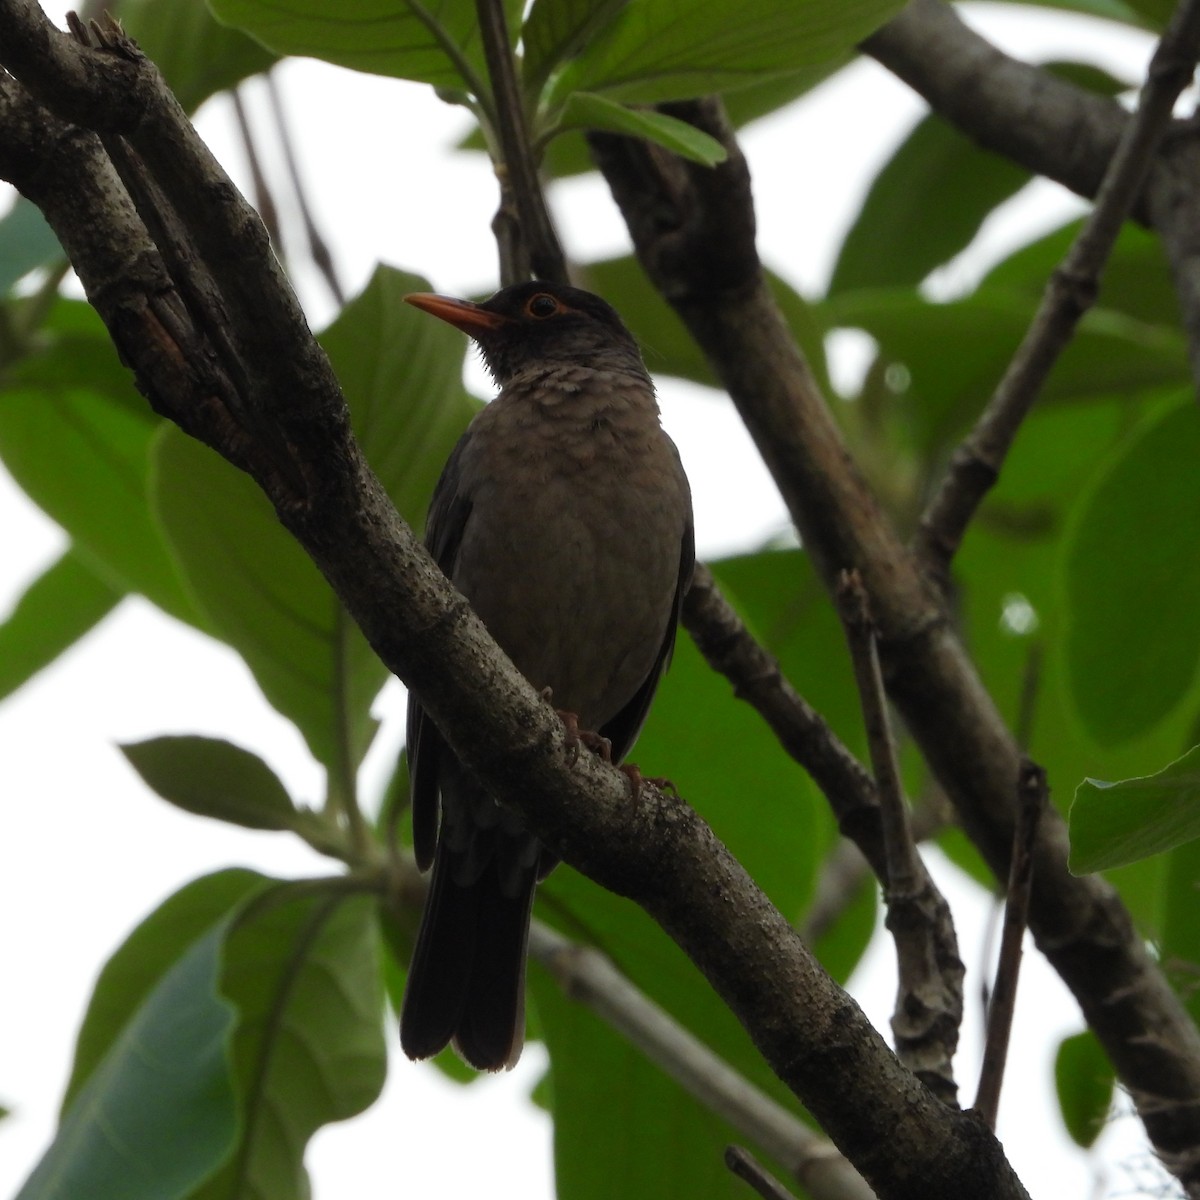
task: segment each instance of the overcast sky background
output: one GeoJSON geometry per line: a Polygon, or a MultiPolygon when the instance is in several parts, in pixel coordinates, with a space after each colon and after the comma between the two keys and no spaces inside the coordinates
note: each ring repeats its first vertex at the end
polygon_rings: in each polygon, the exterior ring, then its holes
{"type": "MultiPolygon", "coordinates": [[[[248,832],[177,812],[145,791],[114,746],[172,731],[226,736],[263,754],[302,801],[317,801],[322,781],[298,734],[265,703],[240,658],[136,599],[129,599],[81,643],[0,708],[0,786],[6,817],[0,848],[0,937],[0,1102],[14,1111],[0,1126],[0,1197],[13,1194],[50,1139],[80,1020],[99,967],[138,921],[187,879],[235,863],[286,877],[327,870],[314,853],[286,835],[248,832]]],[[[362,288],[378,260],[425,274],[437,290],[465,295],[495,287],[496,260],[490,229],[496,187],[484,157],[452,152],[468,124],[464,111],[443,106],[424,86],[361,76],[310,61],[294,61],[277,71],[312,204],[350,295],[362,288]]],[[[394,1053],[384,1095],[367,1115],[319,1132],[308,1153],[316,1199],[479,1195],[544,1200],[553,1194],[550,1122],[525,1099],[547,1064],[540,1047],[530,1047],[515,1071],[462,1088],[394,1053]]],[[[748,128],[742,139],[754,178],[762,254],[771,267],[808,294],[822,290],[840,239],[875,171],[923,110],[911,92],[868,60],[852,67],[795,107],[748,128]]],[[[1115,1120],[1090,1161],[1067,1143],[1050,1084],[1052,1047],[1083,1023],[1058,979],[1033,952],[1027,956],[998,1133],[1033,1196],[1135,1195],[1147,1159],[1139,1124],[1128,1116],[1115,1120]]],[[[665,423],[684,455],[696,497],[698,549],[706,557],[749,546],[787,526],[783,506],[726,399],[696,387],[670,382],[661,389],[665,423]]],[[[1122,78],[1140,79],[1152,47],[1149,39],[1129,29],[1030,8],[972,4],[964,15],[1005,50],[1036,60],[1076,56],[1096,59],[1122,78]]],[[[1053,185],[1038,182],[997,212],[967,255],[937,276],[938,295],[962,291],[1031,227],[1051,228],[1083,206],[1053,185]]],[[[0,616],[65,544],[62,533],[25,499],[0,467],[0,616]]],[[[550,198],[570,253],[581,260],[627,251],[628,236],[602,182],[593,177],[555,185],[550,198]]],[[[965,1103],[972,1097],[980,1052],[979,955],[991,903],[949,868],[937,871],[955,912],[968,969],[969,1011],[958,1068],[965,1103]]],[[[885,1032],[895,987],[891,945],[878,937],[850,989],[885,1032]]],[[[384,723],[366,767],[372,796],[390,769],[401,740],[403,690],[393,683],[377,704],[384,723]]],[[[198,127],[239,184],[249,186],[229,102],[217,98],[199,113],[198,127]]],[[[312,268],[297,263],[297,283],[315,329],[330,321],[334,310],[312,268]]],[[[861,342],[838,338],[834,372],[849,376],[863,363],[861,342]]],[[[245,90],[252,115],[265,116],[262,89],[254,82],[245,90]]],[[[479,371],[471,370],[471,386],[486,389],[479,371]]]]}

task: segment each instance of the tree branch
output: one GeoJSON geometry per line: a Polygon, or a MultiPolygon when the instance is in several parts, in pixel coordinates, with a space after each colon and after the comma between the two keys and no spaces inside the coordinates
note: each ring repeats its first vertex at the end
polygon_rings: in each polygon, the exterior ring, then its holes
{"type": "Polygon", "coordinates": [[[958,1104],[953,1064],[963,1012],[963,968],[950,908],[928,874],[917,850],[900,781],[899,767],[888,719],[874,627],[870,617],[868,597],[858,571],[845,571],[838,580],[837,605],[845,629],[864,718],[879,801],[887,870],[884,889],[888,912],[887,926],[895,942],[898,973],[897,999],[892,1021],[898,1056],[947,1104],[958,1104]]]}
{"type": "Polygon", "coordinates": [[[1018,818],[1014,835],[1014,849],[1008,885],[999,963],[987,1015],[987,1034],[983,1064],[974,1107],[992,1129],[995,1125],[1015,1006],[1024,935],[1027,927],[1033,868],[1033,849],[1039,824],[1047,803],[1046,773],[1030,761],[1023,764],[1018,786],[1018,818]]]}
{"type": "MultiPolygon", "coordinates": [[[[851,459],[811,374],[763,280],[754,245],[754,217],[746,164],[723,115],[712,101],[670,108],[725,144],[728,160],[708,171],[627,139],[594,133],[590,143],[629,226],[639,258],[655,286],[675,308],[733,398],[797,523],[803,542],[830,592],[842,567],[858,567],[872,597],[887,688],[969,833],[998,877],[1007,876],[1014,827],[1013,796],[1021,758],[1018,747],[983,687],[935,594],[891,528],[851,459]]],[[[1069,986],[1137,1103],[1153,1145],[1185,1182],[1200,1188],[1200,1033],[1138,937],[1116,891],[1098,877],[1074,878],[1066,871],[1066,833],[1062,820],[1051,810],[1040,827],[1030,922],[1039,945],[1069,986]]]]}
{"type": "Polygon", "coordinates": [[[503,160],[495,165],[502,195],[495,228],[501,248],[502,278],[506,284],[521,281],[531,272],[535,278],[561,283],[568,283],[566,263],[539,182],[526,125],[526,113],[509,39],[503,0],[476,0],[476,9],[494,97],[494,112],[503,160]]]}

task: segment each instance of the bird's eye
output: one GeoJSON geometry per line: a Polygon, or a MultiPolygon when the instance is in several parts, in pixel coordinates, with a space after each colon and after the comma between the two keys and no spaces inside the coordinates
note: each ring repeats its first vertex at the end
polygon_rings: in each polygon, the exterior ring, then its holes
{"type": "Polygon", "coordinates": [[[562,310],[558,301],[548,293],[538,293],[530,298],[525,307],[526,313],[530,316],[541,319],[547,318],[556,314],[562,310]]]}

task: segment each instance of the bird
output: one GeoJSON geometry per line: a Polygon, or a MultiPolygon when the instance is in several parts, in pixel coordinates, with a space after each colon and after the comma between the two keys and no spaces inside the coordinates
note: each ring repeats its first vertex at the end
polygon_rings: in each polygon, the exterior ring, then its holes
{"type": "MultiPolygon", "coordinates": [[[[508,285],[482,304],[424,292],[405,296],[406,301],[472,337],[500,392],[475,417],[449,456],[432,496],[426,524],[425,546],[520,671],[560,711],[567,734],[621,763],[634,745],[672,654],[681,609],[694,567],[692,496],[677,448],[662,427],[653,385],[634,338],[608,302],[580,288],[535,281],[508,285]]],[[[525,960],[534,891],[558,860],[527,830],[519,813],[498,803],[467,773],[416,698],[410,696],[407,726],[414,850],[417,866],[432,873],[401,1009],[401,1047],[412,1060],[432,1057],[450,1044],[467,1063],[481,1071],[509,1070],[519,1058],[525,1034],[525,960]]]]}

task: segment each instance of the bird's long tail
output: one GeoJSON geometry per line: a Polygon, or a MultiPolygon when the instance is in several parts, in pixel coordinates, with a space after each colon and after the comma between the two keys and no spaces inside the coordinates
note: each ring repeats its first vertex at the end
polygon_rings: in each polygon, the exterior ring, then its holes
{"type": "Polygon", "coordinates": [[[405,991],[400,1027],[402,1049],[412,1059],[433,1057],[452,1040],[463,1058],[476,1069],[496,1071],[515,1064],[523,1045],[526,944],[537,872],[531,869],[521,872],[516,887],[503,888],[494,857],[470,884],[456,883],[454,853],[442,842],[438,847],[430,888],[405,991]]]}

